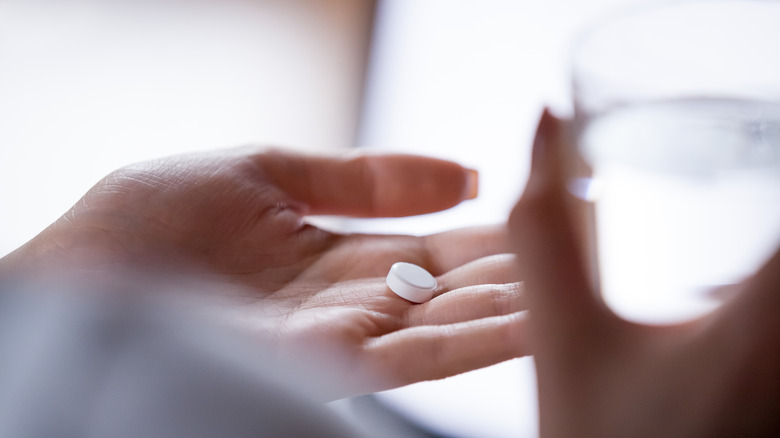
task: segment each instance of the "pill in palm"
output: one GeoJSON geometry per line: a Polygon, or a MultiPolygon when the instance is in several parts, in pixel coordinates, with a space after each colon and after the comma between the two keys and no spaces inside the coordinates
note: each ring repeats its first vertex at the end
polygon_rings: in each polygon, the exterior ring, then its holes
{"type": "Polygon", "coordinates": [[[414,264],[403,262],[397,262],[391,267],[386,279],[386,284],[394,293],[407,300],[416,303],[421,303],[429,301],[432,297],[437,285],[436,278],[423,268],[414,264]]]}

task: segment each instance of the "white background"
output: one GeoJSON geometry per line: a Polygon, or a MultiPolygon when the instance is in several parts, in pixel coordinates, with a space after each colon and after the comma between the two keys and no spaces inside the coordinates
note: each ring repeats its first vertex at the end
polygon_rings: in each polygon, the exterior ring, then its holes
{"type": "MultiPolygon", "coordinates": [[[[578,30],[598,16],[638,1],[626,0],[394,0],[381,2],[368,72],[368,90],[362,98],[369,3],[357,1],[156,1],[14,0],[0,3],[0,255],[16,248],[58,217],[103,175],[124,164],[153,157],[255,141],[322,150],[336,150],[352,146],[416,152],[454,159],[481,172],[481,197],[445,213],[403,220],[358,221],[347,224],[360,229],[421,234],[459,226],[503,221],[526,180],[531,133],[545,103],[564,113],[569,111],[568,64],[570,44],[578,30]]],[[[529,360],[523,359],[438,382],[419,384],[384,394],[382,398],[444,434],[467,437],[536,436],[534,388],[529,360]]]]}

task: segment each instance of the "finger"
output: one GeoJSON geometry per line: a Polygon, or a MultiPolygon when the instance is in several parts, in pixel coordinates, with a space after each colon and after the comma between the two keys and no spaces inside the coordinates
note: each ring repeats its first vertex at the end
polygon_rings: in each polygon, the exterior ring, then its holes
{"type": "Polygon", "coordinates": [[[346,157],[330,157],[307,155],[274,150],[255,155],[255,160],[267,178],[294,200],[305,204],[309,209],[308,214],[334,214],[361,217],[399,217],[439,211],[456,205],[464,200],[476,197],[478,181],[477,172],[449,161],[413,155],[365,155],[346,157]]]}
{"type": "Polygon", "coordinates": [[[449,271],[438,278],[439,289],[439,293],[441,293],[465,287],[482,284],[501,284],[514,282],[519,280],[515,268],[515,254],[495,254],[472,261],[464,265],[449,271]]]}
{"type": "Polygon", "coordinates": [[[753,287],[756,291],[754,294],[763,301],[763,304],[770,305],[775,309],[780,308],[780,247],[752,278],[750,282],[754,283],[753,287]]]}
{"type": "Polygon", "coordinates": [[[513,358],[529,354],[526,338],[526,318],[524,313],[515,313],[510,315],[500,316],[449,325],[412,327],[370,340],[366,345],[367,366],[378,370],[391,378],[390,386],[398,386],[425,380],[439,379],[490,365],[513,358]]]}
{"type": "Polygon", "coordinates": [[[466,287],[443,294],[426,303],[416,306],[412,306],[407,313],[406,326],[433,325],[449,324],[474,320],[487,317],[507,315],[527,309],[523,294],[523,283],[518,282],[503,284],[483,284],[466,287]]]}
{"type": "Polygon", "coordinates": [[[517,255],[518,274],[526,282],[529,308],[534,315],[534,332],[539,334],[540,341],[556,351],[583,350],[579,346],[589,340],[594,340],[610,331],[605,328],[610,314],[592,289],[583,258],[583,252],[574,227],[574,216],[570,196],[565,189],[565,156],[568,145],[565,140],[562,123],[545,111],[540,122],[534,144],[531,175],[525,192],[513,211],[510,220],[510,230],[517,255]]]}
{"type": "Polygon", "coordinates": [[[488,226],[474,227],[444,232],[427,236],[421,238],[424,246],[429,254],[429,263],[427,267],[435,275],[440,275],[472,261],[490,255],[512,252],[512,248],[508,241],[508,236],[506,226],[503,224],[488,226]]]}
{"type": "Polygon", "coordinates": [[[723,320],[722,327],[725,333],[732,333],[736,327],[743,338],[743,345],[754,344],[763,344],[762,348],[775,348],[769,346],[768,342],[780,347],[780,318],[778,318],[778,309],[780,309],[780,250],[778,250],[757,272],[743,282],[730,287],[733,296],[724,305],[724,309],[715,315],[723,320]]]}

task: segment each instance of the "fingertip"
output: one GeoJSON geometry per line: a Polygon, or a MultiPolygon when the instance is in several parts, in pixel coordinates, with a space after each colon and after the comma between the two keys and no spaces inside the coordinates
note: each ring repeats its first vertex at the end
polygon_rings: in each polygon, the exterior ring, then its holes
{"type": "Polygon", "coordinates": [[[537,128],[534,139],[532,151],[532,166],[537,167],[545,157],[545,153],[547,149],[547,141],[554,122],[553,116],[545,106],[542,112],[537,128]]]}
{"type": "Polygon", "coordinates": [[[429,213],[444,210],[452,207],[466,200],[475,198],[478,194],[479,186],[479,175],[477,171],[448,160],[414,155],[387,155],[372,157],[372,168],[374,188],[371,196],[377,209],[373,212],[373,216],[397,217],[429,213]]]}
{"type": "Polygon", "coordinates": [[[529,179],[529,185],[545,183],[549,184],[558,182],[562,175],[566,151],[566,138],[564,121],[553,115],[547,107],[542,112],[537,128],[532,147],[531,172],[529,179]]]}

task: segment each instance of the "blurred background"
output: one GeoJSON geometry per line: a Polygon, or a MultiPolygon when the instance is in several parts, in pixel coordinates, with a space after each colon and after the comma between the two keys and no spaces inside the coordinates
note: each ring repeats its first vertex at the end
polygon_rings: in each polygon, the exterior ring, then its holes
{"type": "MultiPolygon", "coordinates": [[[[102,176],[123,165],[160,156],[255,142],[315,151],[336,152],[358,147],[418,153],[452,159],[481,171],[480,197],[446,212],[407,219],[328,221],[329,226],[365,231],[423,234],[461,226],[503,222],[526,181],[531,136],[541,109],[547,104],[563,115],[571,111],[569,77],[570,46],[580,31],[598,19],[642,2],[635,0],[91,0],[0,0],[0,256],[21,245],[57,218],[102,176]]],[[[350,410],[359,402],[395,412],[422,436],[473,437],[534,437],[537,429],[533,370],[529,359],[520,359],[446,380],[419,384],[361,399],[335,403],[336,408],[350,410]]]]}

